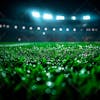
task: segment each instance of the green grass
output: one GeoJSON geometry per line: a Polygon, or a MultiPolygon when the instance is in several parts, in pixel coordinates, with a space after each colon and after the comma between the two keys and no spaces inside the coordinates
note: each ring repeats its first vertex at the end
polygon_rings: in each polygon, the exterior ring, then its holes
{"type": "Polygon", "coordinates": [[[98,42],[53,42],[47,43],[49,42],[45,42],[41,43],[39,42],[37,43],[31,43],[27,45],[27,43],[20,45],[18,43],[14,43],[10,45],[9,44],[11,43],[4,44],[0,43],[0,95],[0,100],[4,100],[5,98],[9,98],[15,100],[23,99],[24,100],[43,100],[47,98],[47,100],[75,100],[73,99],[80,100],[89,100],[93,99],[98,100],[100,99],[99,93],[100,95],[100,43],[98,42]],[[15,44],[16,46],[13,45],[15,44]]]}

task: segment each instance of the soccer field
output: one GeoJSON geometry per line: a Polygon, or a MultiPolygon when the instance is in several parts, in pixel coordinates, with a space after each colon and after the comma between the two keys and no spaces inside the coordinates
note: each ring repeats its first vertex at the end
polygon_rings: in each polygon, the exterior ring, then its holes
{"type": "Polygon", "coordinates": [[[3,100],[8,97],[9,98],[15,100],[20,100],[18,99],[27,100],[43,100],[47,98],[47,100],[75,100],[73,99],[80,100],[99,100],[100,98],[100,46],[100,42],[36,42],[32,43],[0,43],[0,100],[3,100]]]}

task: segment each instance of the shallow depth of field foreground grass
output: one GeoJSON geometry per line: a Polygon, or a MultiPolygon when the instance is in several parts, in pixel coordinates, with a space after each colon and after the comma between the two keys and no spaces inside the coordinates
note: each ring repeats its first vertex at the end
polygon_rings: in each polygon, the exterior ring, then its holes
{"type": "Polygon", "coordinates": [[[19,45],[18,47],[18,44],[14,46],[14,44],[10,45],[7,45],[3,44],[0,48],[0,100],[3,100],[7,98],[11,100],[21,100],[19,99],[26,100],[77,100],[100,100],[100,44],[99,42],[91,43],[77,43],[71,42],[73,43],[31,43],[27,45],[19,45]]]}

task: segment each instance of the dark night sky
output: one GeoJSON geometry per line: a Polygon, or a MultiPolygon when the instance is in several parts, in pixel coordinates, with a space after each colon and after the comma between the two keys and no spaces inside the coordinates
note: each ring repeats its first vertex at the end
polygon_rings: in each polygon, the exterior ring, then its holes
{"type": "Polygon", "coordinates": [[[90,12],[95,11],[93,12],[97,11],[99,13],[100,10],[99,5],[99,0],[0,0],[0,13],[4,14],[4,16],[11,17],[17,15],[17,12],[20,12],[22,9],[35,8],[43,9],[44,11],[47,10],[52,11],[50,12],[62,13],[66,13],[70,14],[77,13],[75,14],[82,12],[86,12],[84,11],[90,12]]]}

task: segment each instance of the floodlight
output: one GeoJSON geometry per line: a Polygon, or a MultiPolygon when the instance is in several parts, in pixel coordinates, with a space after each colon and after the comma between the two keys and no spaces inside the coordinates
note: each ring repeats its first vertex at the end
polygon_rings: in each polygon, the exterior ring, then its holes
{"type": "Polygon", "coordinates": [[[65,17],[63,16],[56,16],[56,20],[65,20],[65,17]]]}
{"type": "Polygon", "coordinates": [[[49,29],[46,27],[43,29],[46,31],[49,29]]]}
{"type": "Polygon", "coordinates": [[[14,29],[17,29],[19,27],[16,25],[15,24],[14,29]]]}
{"type": "Polygon", "coordinates": [[[32,16],[36,18],[40,18],[40,13],[38,12],[32,12],[32,16]]]}
{"type": "Polygon", "coordinates": [[[34,27],[29,27],[29,30],[32,30],[33,28],[34,27]]]}
{"type": "Polygon", "coordinates": [[[24,26],[22,26],[23,31],[26,27],[24,26]]]}
{"type": "Polygon", "coordinates": [[[2,25],[0,23],[0,28],[2,28],[2,25]]]}
{"type": "Polygon", "coordinates": [[[43,17],[43,19],[48,20],[54,19],[52,18],[54,17],[50,14],[44,14],[43,17]]]}
{"type": "Polygon", "coordinates": [[[3,28],[4,27],[7,25],[3,24],[3,28]]]}
{"type": "Polygon", "coordinates": [[[66,28],[66,31],[69,31],[69,28],[66,28]]]}
{"type": "Polygon", "coordinates": [[[95,31],[94,27],[93,29],[92,27],[92,31],[95,31]]]}
{"type": "Polygon", "coordinates": [[[62,31],[62,28],[59,28],[59,31],[62,31]]]}
{"type": "Polygon", "coordinates": [[[57,28],[53,28],[53,31],[57,30],[55,29],[57,28]]]}
{"type": "Polygon", "coordinates": [[[47,33],[44,32],[41,34],[45,35],[47,33]]]}
{"type": "Polygon", "coordinates": [[[90,28],[86,28],[86,31],[91,31],[91,29],[90,28]]]}
{"type": "Polygon", "coordinates": [[[18,41],[21,41],[21,38],[18,38],[18,41]]]}
{"type": "Polygon", "coordinates": [[[6,25],[6,28],[10,28],[10,25],[6,25]]]}
{"type": "Polygon", "coordinates": [[[84,16],[83,15],[83,20],[90,20],[92,18],[88,15],[84,16]]]}
{"type": "Polygon", "coordinates": [[[76,16],[72,16],[71,18],[72,20],[76,20],[76,16]]]}
{"type": "Polygon", "coordinates": [[[37,30],[40,30],[42,28],[38,27],[37,26],[37,30]]]}
{"type": "Polygon", "coordinates": [[[73,28],[74,33],[76,30],[76,28],[73,28]]]}

